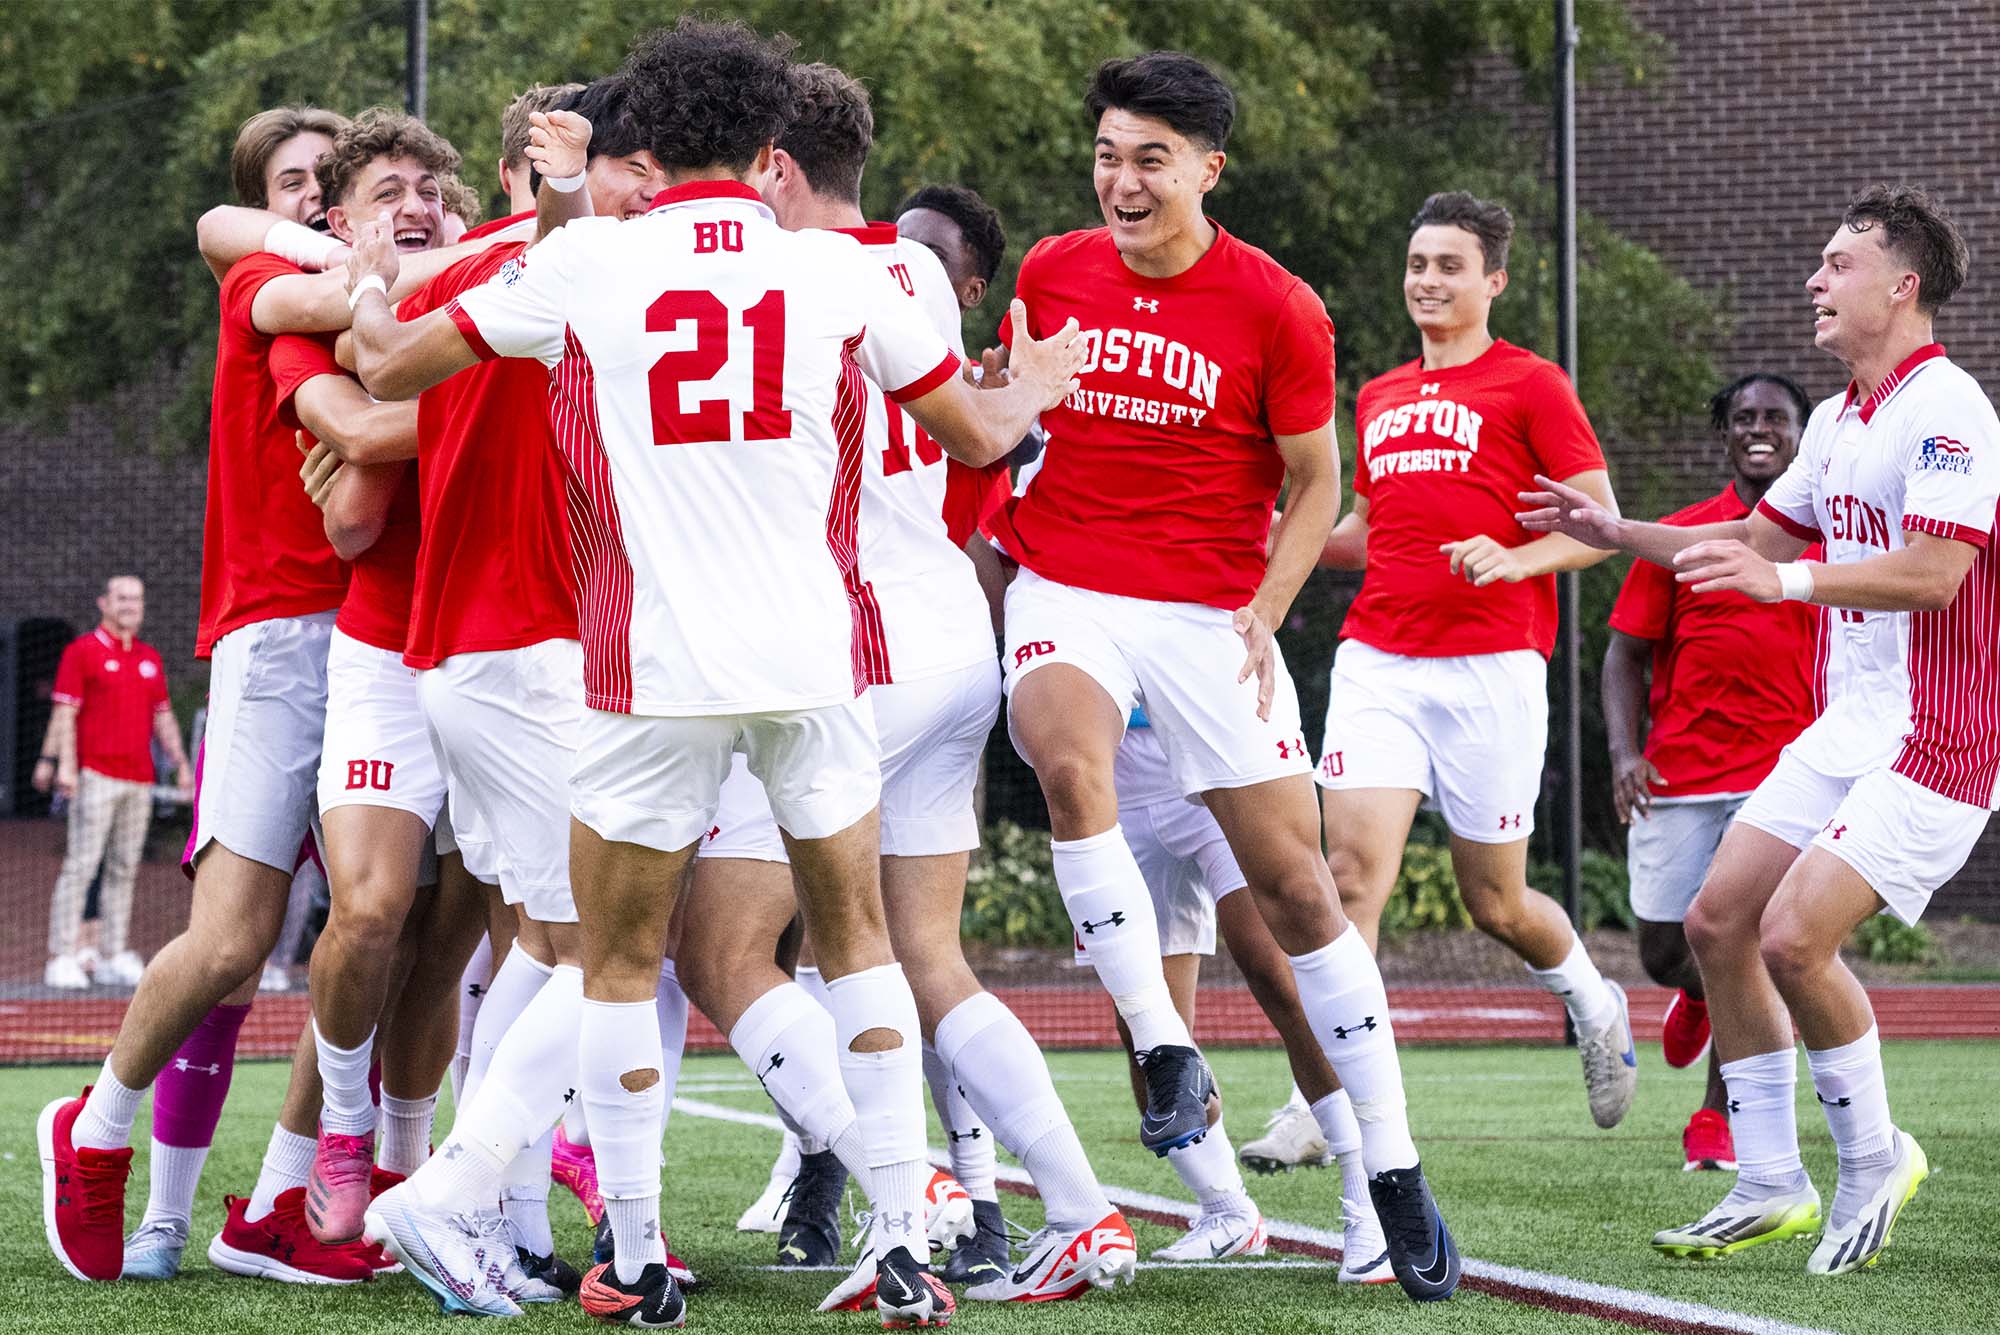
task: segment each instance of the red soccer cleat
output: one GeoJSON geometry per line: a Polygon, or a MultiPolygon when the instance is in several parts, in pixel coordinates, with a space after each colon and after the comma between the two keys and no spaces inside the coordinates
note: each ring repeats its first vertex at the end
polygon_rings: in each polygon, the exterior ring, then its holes
{"type": "Polygon", "coordinates": [[[551,1179],[570,1190],[583,1206],[593,1227],[603,1217],[604,1205],[599,1186],[593,1151],[589,1145],[577,1145],[569,1141],[562,1128],[558,1127],[555,1132],[551,1164],[551,1179]]]}
{"type": "Polygon", "coordinates": [[[219,1269],[235,1274],[301,1284],[344,1285],[368,1281],[377,1272],[377,1248],[363,1240],[331,1247],[315,1239],[306,1222],[304,1188],[291,1188],[277,1195],[271,1212],[255,1222],[246,1221],[247,1199],[227,1196],[225,1226],[209,1246],[207,1259],[219,1269]]]}
{"type": "Polygon", "coordinates": [[[72,1127],[91,1091],[88,1085],[76,1099],[59,1099],[45,1106],[38,1120],[37,1133],[43,1177],[45,1230],[50,1247],[66,1270],[78,1279],[88,1281],[118,1280],[123,1268],[124,1193],[133,1155],[130,1148],[108,1151],[72,1145],[72,1127]]]}
{"type": "Polygon", "coordinates": [[[1683,990],[1679,990],[1671,1001],[1662,1022],[1662,1044],[1664,1059],[1669,1066],[1676,1069],[1686,1068],[1701,1060],[1708,1051],[1711,1039],[1711,1029],[1706,1002],[1692,997],[1683,990]]]}
{"type": "Polygon", "coordinates": [[[372,1199],[373,1145],[372,1136],[329,1133],[320,1128],[313,1163],[307,1187],[306,1218],[315,1238],[333,1247],[359,1239],[362,1233],[364,1212],[372,1199]]]}
{"type": "Polygon", "coordinates": [[[1729,1123],[1723,1114],[1712,1109],[1702,1108],[1692,1114],[1683,1134],[1685,1158],[1683,1171],[1715,1170],[1734,1171],[1738,1168],[1729,1123]]]}

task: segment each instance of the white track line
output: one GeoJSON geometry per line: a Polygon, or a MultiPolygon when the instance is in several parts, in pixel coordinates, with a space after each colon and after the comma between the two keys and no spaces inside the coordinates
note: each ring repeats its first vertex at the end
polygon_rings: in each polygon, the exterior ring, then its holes
{"type": "MultiPolygon", "coordinates": [[[[1474,1278],[1574,1302],[1594,1304],[1636,1315],[1752,1335],[1838,1335],[1822,1328],[1803,1327],[1772,1319],[1587,1281],[1465,1257],[1462,1262],[1463,1273],[1474,1278]]],[[[781,1132],[784,1124],[773,1114],[748,1111],[694,1099],[676,1098],[673,1107],[682,1114],[781,1132]]],[[[1105,1185],[1106,1196],[1117,1206],[1153,1211],[1192,1220],[1197,1210],[1186,1202],[1128,1188],[1105,1185]]],[[[1314,1226],[1266,1217],[1266,1228],[1271,1238],[1339,1250],[1342,1244],[1341,1234],[1314,1226]]],[[[996,1178],[1013,1184],[1030,1184],[1027,1173],[1015,1166],[997,1165],[996,1178]]],[[[1278,1262],[1230,1262],[1231,1269],[1260,1265],[1266,1268],[1285,1268],[1298,1263],[1278,1262]]],[[[942,1166],[949,1160],[942,1150],[930,1150],[931,1161],[942,1166]]]]}

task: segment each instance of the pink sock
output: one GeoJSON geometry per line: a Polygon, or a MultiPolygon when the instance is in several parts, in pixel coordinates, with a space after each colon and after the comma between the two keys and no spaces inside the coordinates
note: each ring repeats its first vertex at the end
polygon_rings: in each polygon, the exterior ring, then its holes
{"type": "Polygon", "coordinates": [[[231,1083],[238,1036],[250,1006],[217,1005],[200,1022],[159,1075],[154,1086],[152,1136],[162,1144],[182,1148],[206,1148],[211,1145],[231,1083]]]}

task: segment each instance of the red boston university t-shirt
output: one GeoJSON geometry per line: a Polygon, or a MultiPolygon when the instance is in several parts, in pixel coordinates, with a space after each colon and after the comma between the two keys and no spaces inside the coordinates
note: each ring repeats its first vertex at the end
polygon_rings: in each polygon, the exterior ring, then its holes
{"type": "MultiPolygon", "coordinates": [[[[405,466],[379,537],[351,563],[351,582],[336,619],[336,628],[355,640],[398,654],[403,651],[409,624],[414,567],[419,539],[418,490],[414,467],[405,466]]],[[[291,427],[300,428],[292,401],[299,387],[319,375],[347,375],[334,356],[334,335],[285,335],[274,340],[271,362],[281,418],[291,427]]]]}
{"type": "MultiPolygon", "coordinates": [[[[1635,560],[1608,620],[1613,629],[1654,643],[1645,755],[1665,780],[1651,788],[1657,798],[1671,798],[1741,793],[1754,789],[1773,769],[1783,748],[1817,717],[1821,703],[1818,652],[1825,610],[1799,601],[1765,605],[1734,591],[1691,594],[1664,566],[1635,560]]],[[[1664,525],[1693,526],[1744,519],[1749,512],[1731,484],[1719,495],[1665,517],[1664,525]]],[[[1816,545],[1805,559],[1823,559],[1816,545]]]]}
{"type": "MultiPolygon", "coordinates": [[[[405,663],[428,669],[454,654],[499,650],[578,636],[577,594],[569,551],[569,493],[548,418],[548,371],[532,359],[482,360],[419,396],[419,476],[424,520],[405,663]]],[[[449,305],[460,293],[486,283],[524,252],[525,242],[502,242],[455,264],[402,304],[397,314],[406,320],[449,305]]]]}
{"type": "Polygon", "coordinates": [[[347,586],[347,571],[326,542],[321,514],[303,491],[293,430],[279,418],[269,359],[273,338],[255,329],[250,313],[257,291],[272,278],[304,271],[276,256],[257,254],[236,263],[223,282],[211,415],[200,616],[195,655],[207,658],[215,641],[232,630],[264,620],[324,612],[339,607],[347,586]]]}
{"type": "Polygon", "coordinates": [[[1601,448],[1569,380],[1558,366],[1504,341],[1464,365],[1429,371],[1416,360],[1366,383],[1358,394],[1355,493],[1369,501],[1366,570],[1362,587],[1348,612],[1340,634],[1387,652],[1416,657],[1452,657],[1531,649],[1546,657],[1552,652],[1557,625],[1555,576],[1478,588],[1452,571],[1440,545],[1483,534],[1510,548],[1535,538],[1515,521],[1519,494],[1538,472],[1559,479],[1606,467],[1601,448]]]}
{"type": "Polygon", "coordinates": [[[79,767],[111,778],[151,784],[155,778],[151,744],[154,716],[170,707],[161,656],[148,644],[134,640],[128,648],[100,626],[67,645],[59,663],[51,700],[77,708],[76,749],[79,767]]]}
{"type": "Polygon", "coordinates": [[[1034,335],[1046,336],[1075,315],[1091,350],[1076,393],[1041,418],[1049,438],[1043,466],[1023,495],[1009,499],[988,519],[988,529],[1014,559],[1040,575],[1072,586],[1140,598],[1236,608],[1248,603],[1264,573],[1266,536],[1285,467],[1272,437],[1317,431],[1333,418],[1334,332],[1324,305],[1310,286],[1218,225],[1216,241],[1190,269],[1167,280],[1143,276],[1127,268],[1105,228],[1076,232],[1039,241],[1024,258],[1017,283],[1034,335]]]}

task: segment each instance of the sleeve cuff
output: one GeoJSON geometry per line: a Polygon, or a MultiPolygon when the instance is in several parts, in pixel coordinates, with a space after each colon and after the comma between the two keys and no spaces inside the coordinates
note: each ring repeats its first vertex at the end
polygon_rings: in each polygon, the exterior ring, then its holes
{"type": "Polygon", "coordinates": [[[1823,536],[1818,528],[1799,523],[1772,506],[1767,499],[1760,499],[1755,511],[1762,514],[1776,524],[1787,533],[1801,540],[1812,542],[1822,541],[1823,536]]]}
{"type": "Polygon", "coordinates": [[[961,363],[960,355],[948,351],[942,360],[930,371],[923,376],[898,390],[889,391],[887,397],[899,404],[910,402],[931,392],[958,374],[961,363]]]}
{"type": "Polygon", "coordinates": [[[459,300],[454,299],[444,310],[474,353],[482,361],[494,360],[499,356],[480,332],[472,316],[465,310],[459,300]]]}
{"type": "Polygon", "coordinates": [[[52,704],[57,704],[75,707],[81,707],[82,701],[80,697],[61,692],[52,692],[50,697],[52,704]]]}
{"type": "Polygon", "coordinates": [[[1968,544],[1983,551],[1988,545],[1990,536],[1987,532],[1950,521],[1937,520],[1917,515],[1905,515],[1902,527],[1907,531],[1918,531],[1934,536],[1968,544]]]}

